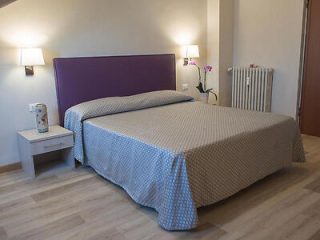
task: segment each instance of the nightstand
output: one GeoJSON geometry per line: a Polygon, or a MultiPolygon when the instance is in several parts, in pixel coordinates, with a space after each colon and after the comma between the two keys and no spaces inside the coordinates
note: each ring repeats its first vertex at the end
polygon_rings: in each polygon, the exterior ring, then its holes
{"type": "Polygon", "coordinates": [[[48,133],[38,133],[36,129],[23,131],[18,132],[18,137],[20,158],[24,172],[32,178],[51,175],[61,170],[72,169],[75,167],[75,161],[73,155],[73,147],[74,143],[73,138],[73,132],[59,126],[51,126],[48,133]]]}

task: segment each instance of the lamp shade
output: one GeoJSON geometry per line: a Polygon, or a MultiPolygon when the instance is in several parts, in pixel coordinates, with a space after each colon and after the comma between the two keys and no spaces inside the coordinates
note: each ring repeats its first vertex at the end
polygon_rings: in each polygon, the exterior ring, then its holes
{"type": "Polygon", "coordinates": [[[199,58],[200,54],[199,53],[199,46],[197,45],[188,45],[183,47],[183,58],[199,58]]]}
{"type": "Polygon", "coordinates": [[[42,50],[41,48],[24,48],[20,50],[20,65],[25,66],[32,66],[41,65],[45,65],[42,50]]]}

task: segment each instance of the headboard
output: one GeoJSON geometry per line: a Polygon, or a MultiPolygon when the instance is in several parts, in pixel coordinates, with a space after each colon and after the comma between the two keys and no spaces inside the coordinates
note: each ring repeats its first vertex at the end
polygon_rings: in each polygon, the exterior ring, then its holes
{"type": "Polygon", "coordinates": [[[55,73],[59,115],[61,125],[63,125],[65,111],[69,108],[83,102],[105,97],[121,96],[125,96],[152,91],[163,90],[176,90],[176,75],[175,54],[163,54],[161,55],[147,55],[125,56],[99,57],[60,58],[53,59],[55,73]]]}

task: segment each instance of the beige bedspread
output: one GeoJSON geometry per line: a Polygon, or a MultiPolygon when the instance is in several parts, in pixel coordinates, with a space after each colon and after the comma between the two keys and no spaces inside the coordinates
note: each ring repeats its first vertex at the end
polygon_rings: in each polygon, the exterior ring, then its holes
{"type": "Polygon", "coordinates": [[[296,123],[292,118],[276,114],[255,112],[215,106],[195,102],[189,97],[173,91],[161,91],[142,94],[123,98],[110,98],[100,99],[75,106],[67,111],[65,125],[75,133],[75,157],[83,163],[92,167],[101,175],[124,188],[135,201],[145,206],[151,207],[159,211],[158,220],[160,225],[167,230],[184,230],[196,227],[198,223],[197,208],[211,204],[228,197],[270,174],[280,169],[291,166],[292,161],[305,161],[300,134],[296,123]]]}
{"type": "Polygon", "coordinates": [[[183,154],[186,162],[188,177],[193,199],[197,207],[209,205],[230,196],[260,179],[280,169],[290,166],[292,161],[305,161],[300,134],[296,123],[292,118],[280,115],[242,110],[203,104],[199,102],[186,102],[177,104],[106,116],[88,120],[89,124],[135,139],[162,149],[166,149],[176,154],[183,154]]]}

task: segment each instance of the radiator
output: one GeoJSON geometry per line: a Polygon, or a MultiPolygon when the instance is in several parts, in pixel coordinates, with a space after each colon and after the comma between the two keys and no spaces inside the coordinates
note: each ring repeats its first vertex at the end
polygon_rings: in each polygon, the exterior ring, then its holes
{"type": "Polygon", "coordinates": [[[237,108],[256,111],[269,112],[271,111],[272,85],[273,83],[273,69],[269,68],[260,68],[238,67],[229,68],[232,72],[232,107],[237,108]]]}

